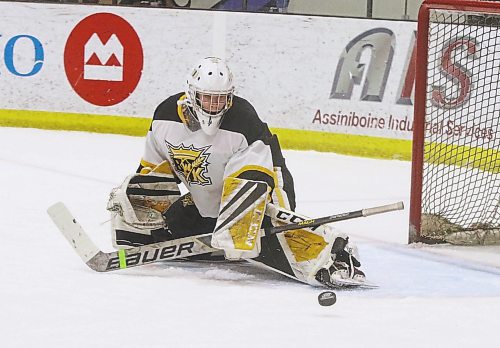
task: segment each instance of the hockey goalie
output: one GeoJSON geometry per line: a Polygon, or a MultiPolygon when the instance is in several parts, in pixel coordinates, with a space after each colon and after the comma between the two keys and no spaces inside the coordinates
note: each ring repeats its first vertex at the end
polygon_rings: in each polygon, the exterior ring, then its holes
{"type": "Polygon", "coordinates": [[[246,100],[234,94],[233,76],[228,66],[220,58],[211,57],[200,60],[188,75],[185,90],[164,100],[156,109],[146,140],[145,150],[137,172],[127,177],[123,183],[111,192],[108,208],[112,215],[112,239],[114,247],[123,249],[212,232],[211,246],[216,249],[228,260],[246,259],[303,282],[314,285],[324,284],[363,283],[365,279],[354,247],[349,244],[348,238],[327,225],[300,229],[264,236],[264,228],[284,223],[282,216],[300,216],[295,213],[295,197],[293,179],[285,164],[277,136],[271,133],[266,123],[261,121],[252,105],[246,100]],[[179,184],[183,184],[189,193],[181,195],[179,184]],[[269,202],[276,208],[269,210],[269,202]]]}

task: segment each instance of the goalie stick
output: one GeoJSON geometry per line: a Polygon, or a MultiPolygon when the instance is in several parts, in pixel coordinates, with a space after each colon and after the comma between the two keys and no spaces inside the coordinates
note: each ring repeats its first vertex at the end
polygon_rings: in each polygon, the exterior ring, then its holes
{"type": "MultiPolygon", "coordinates": [[[[369,208],[364,209],[351,212],[343,213],[315,219],[304,220],[297,222],[291,221],[292,223],[280,226],[269,227],[264,229],[266,235],[277,233],[289,230],[320,226],[321,225],[355,218],[364,217],[387,212],[404,209],[403,202],[397,202],[397,203],[369,208]]],[[[271,205],[271,209],[276,206],[271,205]]]]}
{"type": "MultiPolygon", "coordinates": [[[[104,272],[138,266],[164,260],[170,260],[218,251],[210,245],[212,233],[166,241],[132,248],[109,252],[102,252],[90,238],[62,202],[50,206],[47,211],[50,217],[73,248],[83,261],[92,269],[99,272],[104,272]]],[[[316,227],[323,224],[372,215],[403,209],[403,202],[397,203],[314,219],[305,219],[288,210],[269,204],[266,208],[266,214],[272,215],[285,224],[280,226],[271,227],[264,230],[267,235],[282,232],[289,230],[311,227],[316,227]]]]}

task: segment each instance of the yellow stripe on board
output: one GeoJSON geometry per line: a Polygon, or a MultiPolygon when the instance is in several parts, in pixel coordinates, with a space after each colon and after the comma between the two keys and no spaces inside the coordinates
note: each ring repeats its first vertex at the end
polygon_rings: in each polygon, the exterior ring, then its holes
{"type": "Polygon", "coordinates": [[[312,150],[324,152],[332,152],[340,154],[364,157],[384,159],[391,159],[411,161],[412,143],[410,140],[402,140],[368,136],[354,135],[302,130],[296,130],[277,128],[272,128],[273,133],[277,134],[279,138],[281,146],[287,149],[308,150],[312,150]]]}
{"type": "MultiPolygon", "coordinates": [[[[340,134],[325,132],[298,130],[278,128],[271,128],[271,131],[279,136],[280,142],[283,149],[310,150],[373,158],[407,160],[411,160],[411,141],[364,136],[340,134]]],[[[99,133],[119,134],[135,136],[146,136],[152,118],[114,116],[37,111],[0,110],[0,126],[34,128],[56,130],[85,131],[99,133]]]]}
{"type": "Polygon", "coordinates": [[[465,146],[450,145],[441,143],[426,143],[424,151],[425,163],[452,165],[462,167],[474,168],[493,173],[500,173],[500,150],[476,148],[465,146]]]}
{"type": "MultiPolygon", "coordinates": [[[[280,142],[284,149],[309,150],[372,158],[405,160],[411,161],[412,144],[411,140],[402,140],[365,136],[341,134],[323,132],[277,128],[271,128],[271,131],[279,136],[280,142]]],[[[64,113],[56,112],[36,111],[0,110],[0,126],[9,127],[19,127],[58,130],[83,131],[99,133],[118,134],[137,136],[146,136],[151,122],[151,118],[64,113]]],[[[500,173],[500,151],[496,150],[444,144],[426,144],[425,154],[430,153],[431,147],[434,154],[431,158],[426,154],[426,162],[436,164],[445,164],[475,168],[494,173],[500,173]]]]}
{"type": "Polygon", "coordinates": [[[89,132],[115,134],[119,134],[135,136],[145,136],[149,128],[152,118],[114,116],[102,115],[80,114],[39,111],[0,110],[0,126],[7,127],[13,127],[34,128],[54,130],[85,131],[89,132]]]}

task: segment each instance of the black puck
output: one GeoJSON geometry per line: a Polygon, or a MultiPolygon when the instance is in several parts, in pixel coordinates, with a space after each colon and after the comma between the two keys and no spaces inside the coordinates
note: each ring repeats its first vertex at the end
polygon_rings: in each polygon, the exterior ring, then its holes
{"type": "Polygon", "coordinates": [[[336,303],[336,294],[332,291],[324,291],[318,295],[318,303],[322,306],[330,306],[336,303]]]}

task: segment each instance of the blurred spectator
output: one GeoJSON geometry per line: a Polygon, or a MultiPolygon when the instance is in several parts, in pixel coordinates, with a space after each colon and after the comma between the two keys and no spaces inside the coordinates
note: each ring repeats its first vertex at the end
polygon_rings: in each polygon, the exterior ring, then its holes
{"type": "Polygon", "coordinates": [[[140,6],[169,7],[186,8],[208,9],[221,10],[238,11],[261,12],[286,12],[290,0],[222,0],[218,1],[174,0],[120,0],[119,5],[140,6]]]}
{"type": "MultiPolygon", "coordinates": [[[[200,0],[37,0],[23,0],[25,1],[55,3],[76,3],[91,4],[114,5],[139,6],[156,7],[185,8],[207,9],[236,11],[261,12],[279,12],[286,13],[290,0],[200,0]]],[[[0,0],[1,1],[17,1],[15,0],[0,0]]]]}
{"type": "Polygon", "coordinates": [[[261,12],[286,12],[286,8],[288,7],[289,0],[224,0],[219,2],[211,9],[228,10],[238,11],[261,12]]]}
{"type": "Polygon", "coordinates": [[[118,2],[120,5],[139,6],[164,7],[176,7],[175,1],[171,0],[122,0],[118,2]]]}

